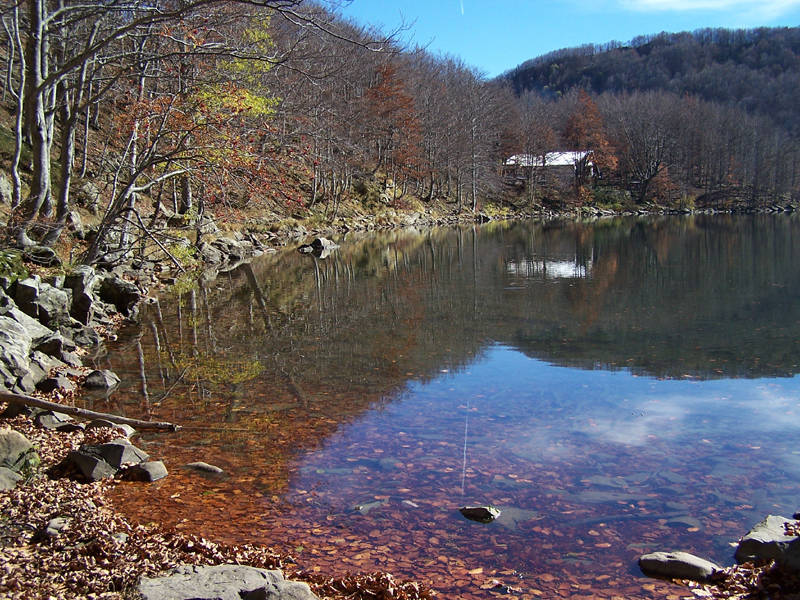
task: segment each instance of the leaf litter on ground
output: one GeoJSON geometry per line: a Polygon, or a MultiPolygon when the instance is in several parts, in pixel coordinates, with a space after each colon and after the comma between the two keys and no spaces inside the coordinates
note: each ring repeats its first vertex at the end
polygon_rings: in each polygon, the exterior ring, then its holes
{"type": "Polygon", "coordinates": [[[42,461],[41,469],[36,474],[13,489],[0,491],[0,597],[19,600],[39,598],[77,598],[106,599],[131,597],[139,577],[161,574],[181,564],[241,564],[270,569],[281,569],[294,578],[307,581],[320,598],[337,598],[401,600],[428,600],[435,596],[431,590],[419,583],[398,580],[388,573],[350,574],[340,577],[325,577],[315,573],[304,574],[293,569],[294,558],[260,545],[229,545],[216,543],[201,537],[172,531],[155,524],[133,525],[115,510],[107,495],[117,482],[110,479],[89,483],[78,480],[59,466],[69,452],[86,443],[97,444],[120,437],[111,427],[66,433],[38,428],[26,416],[3,420],[2,426],[19,431],[33,443],[42,461]],[[47,534],[47,524],[58,517],[63,525],[57,535],[47,534]]]}

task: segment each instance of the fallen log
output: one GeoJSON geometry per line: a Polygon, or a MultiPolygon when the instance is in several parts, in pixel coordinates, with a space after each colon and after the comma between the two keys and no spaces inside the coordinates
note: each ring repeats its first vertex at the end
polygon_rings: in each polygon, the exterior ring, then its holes
{"type": "Polygon", "coordinates": [[[110,422],[129,425],[140,430],[178,431],[181,427],[176,424],[165,422],[146,421],[69,406],[25,395],[4,391],[0,391],[0,401],[31,406],[89,419],[104,419],[110,422]]]}

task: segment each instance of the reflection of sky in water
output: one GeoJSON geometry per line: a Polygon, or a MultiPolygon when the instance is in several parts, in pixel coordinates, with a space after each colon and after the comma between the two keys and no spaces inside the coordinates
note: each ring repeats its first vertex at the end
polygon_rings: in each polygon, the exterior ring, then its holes
{"type": "Polygon", "coordinates": [[[664,380],[635,376],[627,371],[580,370],[550,365],[503,346],[493,346],[474,364],[460,372],[446,373],[431,383],[411,382],[402,398],[344,428],[326,443],[329,458],[354,443],[361,443],[374,431],[394,432],[412,440],[437,438],[451,442],[453,461],[458,467],[466,424],[469,461],[491,460],[492,453],[510,454],[524,463],[585,465],[586,474],[621,475],[640,468],[636,461],[680,472],[688,461],[707,461],[709,472],[716,477],[743,476],[750,459],[765,460],[784,475],[800,475],[800,455],[794,454],[793,442],[800,425],[798,402],[799,378],[776,379],[664,380]],[[616,452],[622,458],[615,464],[616,452]]]}

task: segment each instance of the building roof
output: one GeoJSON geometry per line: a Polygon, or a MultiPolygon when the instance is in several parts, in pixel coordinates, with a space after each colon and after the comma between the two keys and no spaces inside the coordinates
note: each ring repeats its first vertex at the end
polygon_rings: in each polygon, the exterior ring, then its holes
{"type": "Polygon", "coordinates": [[[505,165],[510,166],[532,167],[533,166],[575,166],[575,164],[584,159],[592,152],[590,151],[557,151],[555,152],[549,152],[544,155],[518,154],[511,156],[505,161],[505,165]]]}

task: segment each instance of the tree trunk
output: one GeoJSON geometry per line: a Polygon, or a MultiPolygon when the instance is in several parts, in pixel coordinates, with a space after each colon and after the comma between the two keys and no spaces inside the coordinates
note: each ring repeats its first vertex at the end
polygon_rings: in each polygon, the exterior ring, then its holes
{"type": "MultiPolygon", "coordinates": [[[[139,138],[140,122],[138,118],[134,120],[130,140],[131,141],[130,148],[129,179],[128,186],[129,188],[134,186],[137,174],[139,153],[139,138]]],[[[137,86],[137,102],[141,102],[144,98],[145,93],[146,63],[139,62],[139,66],[137,86]]],[[[128,245],[129,239],[129,221],[124,219],[121,225],[120,237],[118,246],[119,250],[125,250],[128,245]]],[[[137,195],[135,191],[130,191],[127,198],[127,205],[126,210],[129,215],[135,210],[137,195]]],[[[140,57],[142,55],[146,38],[143,38],[137,50],[140,57]]]]}
{"type": "Polygon", "coordinates": [[[16,209],[22,203],[22,184],[19,172],[19,167],[23,142],[23,136],[24,122],[23,124],[26,72],[26,64],[24,47],[21,40],[19,25],[19,7],[15,5],[14,10],[14,19],[13,28],[14,42],[19,53],[20,67],[19,73],[20,77],[19,86],[15,94],[16,98],[15,123],[15,147],[11,165],[11,172],[13,187],[12,209],[16,209]]]}
{"type": "Polygon", "coordinates": [[[16,25],[17,18],[16,17],[17,5],[14,6],[15,18],[15,25],[11,29],[3,18],[2,23],[8,39],[8,44],[6,53],[7,59],[6,72],[3,85],[2,102],[6,101],[8,93],[13,88],[12,78],[15,60],[16,60],[16,46],[15,37],[13,30],[16,25]]]}
{"type": "Polygon", "coordinates": [[[18,246],[29,246],[35,243],[28,235],[29,229],[43,208],[49,203],[50,189],[50,143],[45,103],[45,92],[43,88],[46,42],[46,35],[44,17],[44,0],[29,0],[29,34],[26,46],[25,66],[26,70],[24,102],[26,119],[25,127],[31,143],[33,159],[33,173],[30,185],[30,193],[21,207],[21,219],[14,233],[15,241],[18,246]]]}
{"type": "MultiPolygon", "coordinates": [[[[88,69],[88,62],[84,62],[81,66],[74,90],[65,89],[65,82],[59,86],[61,91],[60,98],[62,117],[60,168],[61,178],[61,186],[57,205],[56,222],[43,241],[44,245],[51,246],[58,240],[65,226],[69,211],[69,202],[75,152],[76,131],[78,124],[78,117],[84,98],[84,91],[88,69]]],[[[90,39],[95,37],[93,32],[90,39]]]]}
{"type": "Polygon", "coordinates": [[[189,175],[181,176],[181,188],[179,214],[186,215],[192,211],[193,207],[193,197],[191,179],[189,175]]]}
{"type": "Polygon", "coordinates": [[[176,424],[165,422],[144,421],[106,413],[98,412],[60,404],[24,395],[7,392],[0,392],[0,400],[12,403],[36,407],[59,412],[70,415],[91,419],[103,419],[114,423],[125,424],[141,429],[177,431],[182,428],[176,424]]]}
{"type": "Polygon", "coordinates": [[[43,245],[51,246],[58,240],[65,226],[69,211],[69,203],[70,189],[73,170],[72,165],[75,153],[75,133],[78,121],[69,112],[69,103],[65,97],[62,108],[64,117],[61,134],[61,141],[60,170],[62,183],[58,199],[56,215],[56,221],[43,239],[43,245]]]}

